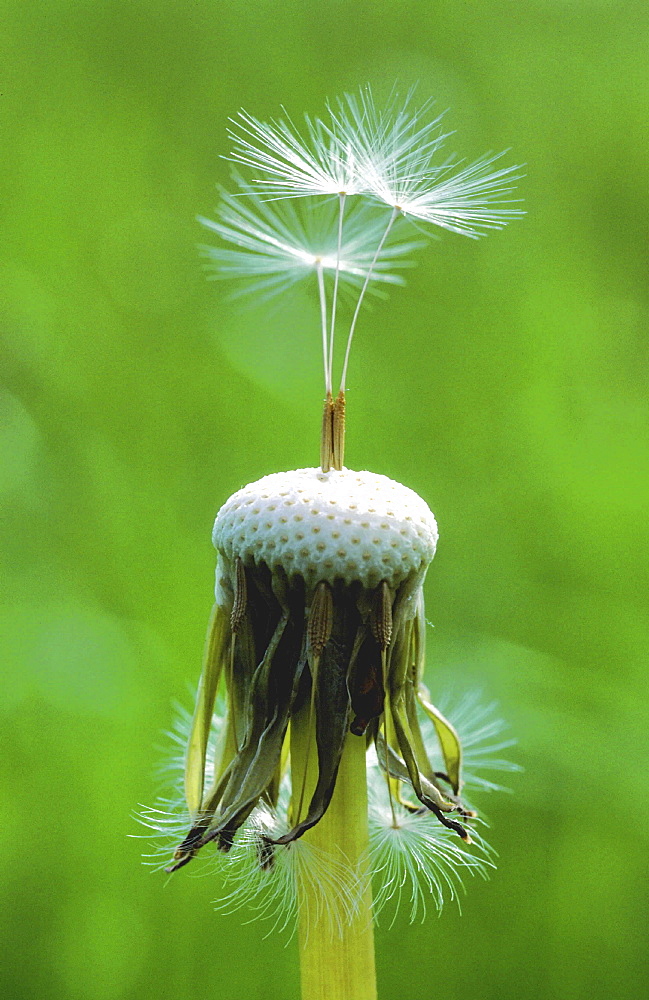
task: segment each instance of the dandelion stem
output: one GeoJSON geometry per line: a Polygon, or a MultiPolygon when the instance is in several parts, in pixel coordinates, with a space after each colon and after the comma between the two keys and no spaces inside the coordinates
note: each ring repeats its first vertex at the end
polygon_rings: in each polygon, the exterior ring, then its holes
{"type": "Polygon", "coordinates": [[[346,385],[346,378],[351,346],[357,320],[363,300],[366,291],[375,265],[396,218],[399,212],[399,208],[394,208],[391,214],[388,224],[380,241],[366,275],[353,316],[348,337],[340,385],[340,391],[344,393],[346,385]]]}
{"type": "MultiPolygon", "coordinates": [[[[331,802],[324,816],[317,825],[305,833],[304,839],[315,849],[344,860],[350,869],[350,878],[358,879],[357,909],[350,921],[340,928],[340,933],[332,928],[314,886],[307,884],[298,885],[299,917],[299,946],[303,1000],[376,1000],[371,884],[367,867],[368,832],[367,809],[366,748],[365,739],[350,735],[347,739],[331,802]]],[[[307,785],[309,792],[314,788],[317,775],[316,754],[308,754],[309,730],[309,709],[307,705],[291,722],[291,745],[292,767],[297,774],[302,774],[308,756],[310,773],[307,785]]]]}
{"type": "Polygon", "coordinates": [[[331,321],[329,339],[329,362],[328,381],[330,392],[332,387],[333,377],[333,367],[335,324],[340,267],[341,248],[342,242],[343,220],[346,195],[342,192],[339,196],[339,210],[337,242],[336,263],[331,311],[331,321]]]}

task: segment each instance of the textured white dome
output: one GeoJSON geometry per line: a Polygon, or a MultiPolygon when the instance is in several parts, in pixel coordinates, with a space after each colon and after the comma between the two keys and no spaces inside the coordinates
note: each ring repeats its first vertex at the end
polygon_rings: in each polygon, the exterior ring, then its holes
{"type": "Polygon", "coordinates": [[[438,535],[436,521],[426,502],[413,491],[382,475],[348,470],[323,472],[318,467],[268,475],[236,492],[220,509],[213,529],[213,543],[228,559],[241,558],[244,563],[264,563],[270,568],[282,567],[288,576],[301,575],[309,588],[322,580],[333,583],[336,578],[349,583],[356,581],[371,589],[383,580],[395,588],[410,574],[426,568],[434,556],[438,535]]]}

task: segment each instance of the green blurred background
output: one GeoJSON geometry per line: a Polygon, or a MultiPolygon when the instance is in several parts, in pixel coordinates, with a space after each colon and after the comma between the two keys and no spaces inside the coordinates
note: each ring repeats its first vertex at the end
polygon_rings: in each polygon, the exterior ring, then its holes
{"type": "Polygon", "coordinates": [[[509,161],[526,162],[526,218],[478,243],[448,233],[424,251],[407,287],[363,315],[352,364],[347,462],[395,477],[422,493],[438,515],[443,539],[427,584],[428,613],[437,627],[429,639],[429,683],[433,690],[477,688],[498,701],[518,741],[515,794],[486,802],[501,865],[490,883],[471,883],[462,908],[410,928],[404,919],[376,934],[381,998],[627,998],[647,995],[643,924],[648,844],[644,691],[647,563],[647,341],[645,336],[647,17],[641,2],[462,3],[415,0],[336,2],[15,2],[2,3],[1,98],[3,157],[1,470],[3,575],[1,800],[3,997],[296,1000],[297,949],[240,914],[228,917],[211,912],[219,881],[180,875],[169,884],[142,867],[132,810],[156,796],[155,767],[172,708],[196,681],[213,585],[212,518],[229,493],[267,472],[316,463],[321,392],[316,303],[307,292],[264,309],[225,302],[226,287],[205,282],[195,245],[205,238],[194,215],[213,213],[216,182],[227,180],[225,119],[242,105],[256,115],[318,113],[325,99],[369,81],[380,96],[398,79],[447,108],[462,156],[511,146],[509,161]]]}

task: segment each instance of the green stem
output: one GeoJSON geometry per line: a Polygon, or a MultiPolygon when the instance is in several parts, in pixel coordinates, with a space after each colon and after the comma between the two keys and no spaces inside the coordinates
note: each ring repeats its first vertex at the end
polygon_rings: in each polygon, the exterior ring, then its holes
{"type": "MultiPolygon", "coordinates": [[[[316,826],[306,832],[304,838],[311,846],[338,859],[344,856],[351,870],[362,878],[358,907],[353,917],[338,934],[321,910],[312,885],[305,884],[299,887],[299,944],[302,991],[302,1000],[376,1000],[376,987],[371,886],[367,863],[368,842],[366,756],[365,738],[350,735],[347,739],[332,800],[324,816],[316,826]]],[[[317,754],[314,744],[309,754],[306,749],[313,738],[308,711],[302,711],[291,723],[292,772],[298,798],[305,767],[307,771],[307,803],[317,776],[317,754]]]]}

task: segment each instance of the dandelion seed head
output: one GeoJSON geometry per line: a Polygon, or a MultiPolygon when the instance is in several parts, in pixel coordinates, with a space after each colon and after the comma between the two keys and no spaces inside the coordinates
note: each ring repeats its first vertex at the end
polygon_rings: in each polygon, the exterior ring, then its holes
{"type": "Polygon", "coordinates": [[[282,568],[289,574],[300,574],[309,587],[323,579],[333,583],[337,578],[374,588],[383,579],[394,586],[413,573],[424,570],[433,558],[438,537],[435,519],[427,504],[413,491],[384,476],[348,470],[324,472],[316,468],[269,475],[235,493],[218,512],[213,533],[213,543],[230,561],[236,558],[282,568]]]}

